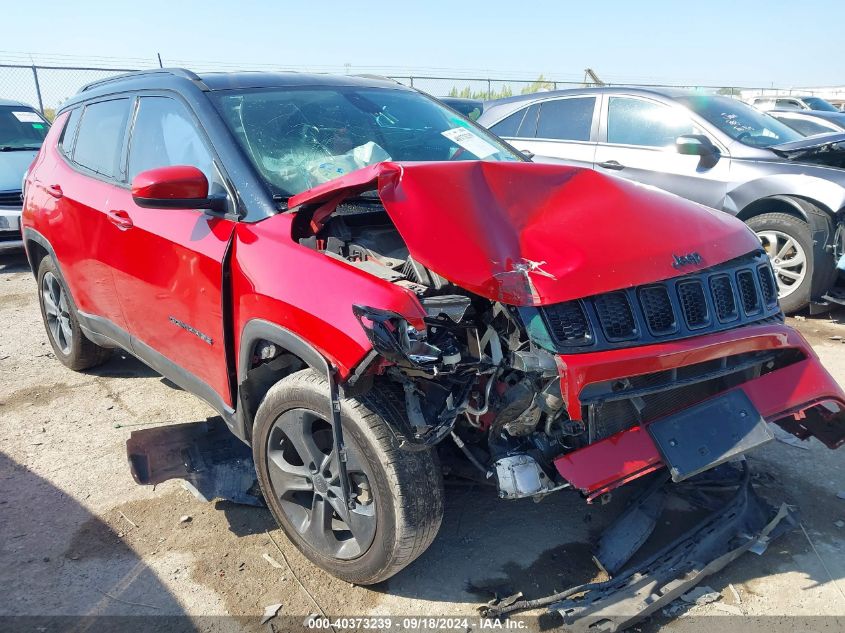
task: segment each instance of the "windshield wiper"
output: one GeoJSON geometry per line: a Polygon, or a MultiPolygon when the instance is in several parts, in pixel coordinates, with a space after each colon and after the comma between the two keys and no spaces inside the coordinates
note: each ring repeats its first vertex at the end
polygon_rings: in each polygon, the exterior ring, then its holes
{"type": "Polygon", "coordinates": [[[39,150],[41,146],[18,146],[0,145],[0,152],[25,151],[32,151],[39,150]]]}

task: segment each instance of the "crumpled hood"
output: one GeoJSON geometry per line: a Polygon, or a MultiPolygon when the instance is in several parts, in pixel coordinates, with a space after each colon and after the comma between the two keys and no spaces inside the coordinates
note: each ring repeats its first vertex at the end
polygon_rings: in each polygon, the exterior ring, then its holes
{"type": "Polygon", "coordinates": [[[545,305],[661,280],[718,264],[760,248],[757,238],[740,220],[661,191],[579,168],[523,162],[452,162],[404,163],[385,162],[369,166],[291,197],[289,208],[321,203],[313,218],[327,217],[342,199],[375,189],[414,259],[467,291],[512,305],[545,305]]]}
{"type": "Polygon", "coordinates": [[[835,166],[839,166],[845,154],[845,133],[833,133],[808,137],[795,141],[781,144],[770,147],[771,150],[780,156],[796,161],[807,160],[817,163],[825,163],[827,158],[833,162],[835,166]]]}

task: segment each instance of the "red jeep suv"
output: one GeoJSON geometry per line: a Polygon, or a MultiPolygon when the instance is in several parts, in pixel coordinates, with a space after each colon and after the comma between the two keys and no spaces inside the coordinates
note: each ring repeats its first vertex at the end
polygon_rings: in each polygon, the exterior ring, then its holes
{"type": "Polygon", "coordinates": [[[833,449],[845,440],[845,396],[802,337],[784,324],[771,267],[754,234],[739,220],[659,191],[578,168],[536,164],[437,100],[385,79],[256,73],[196,75],[186,70],[164,69],[121,76],[88,85],[64,105],[27,176],[22,235],[37,282],[43,318],[56,357],[74,371],[104,363],[112,348],[122,348],[214,407],[236,436],[251,446],[263,496],[290,540],[315,563],[348,582],[373,583],[392,576],[423,552],[438,532],[443,508],[442,455],[458,456],[465,471],[496,486],[502,499],[537,497],[571,487],[591,501],[626,482],[664,467],[679,482],[771,439],[772,421],[802,439],[814,435],[833,449]]]}

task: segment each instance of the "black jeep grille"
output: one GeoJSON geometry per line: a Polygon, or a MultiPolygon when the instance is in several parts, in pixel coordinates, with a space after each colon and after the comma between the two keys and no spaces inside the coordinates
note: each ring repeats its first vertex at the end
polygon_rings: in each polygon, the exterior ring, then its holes
{"type": "Polygon", "coordinates": [[[755,274],[749,270],[744,270],[737,273],[737,281],[743,307],[746,314],[751,315],[757,314],[760,310],[761,304],[761,298],[754,280],[755,274]]]}
{"type": "Polygon", "coordinates": [[[665,286],[661,285],[642,287],[638,292],[640,302],[647,325],[653,335],[658,336],[674,333],[678,327],[668,292],[665,286]]]}
{"type": "Polygon", "coordinates": [[[615,292],[596,296],[594,300],[594,305],[604,332],[608,339],[612,341],[630,339],[637,335],[636,323],[625,292],[615,292]]]}
{"type": "Polygon", "coordinates": [[[702,282],[697,279],[685,281],[678,284],[677,289],[684,318],[688,327],[694,329],[705,327],[710,322],[709,310],[707,300],[704,293],[702,282]]]}
{"type": "Polygon", "coordinates": [[[708,269],[662,282],[593,296],[585,299],[547,306],[539,309],[557,351],[574,352],[637,345],[676,339],[729,329],[756,322],[783,318],[777,302],[777,288],[766,255],[761,251],[708,269]]]}
{"type": "Polygon", "coordinates": [[[759,279],[764,301],[767,306],[771,306],[777,303],[777,288],[771,267],[766,265],[758,267],[758,271],[759,279]]]}
{"type": "Polygon", "coordinates": [[[544,311],[546,322],[558,345],[580,345],[589,344],[592,340],[588,321],[580,301],[571,301],[553,305],[544,311]]]}
{"type": "Polygon", "coordinates": [[[731,279],[727,274],[712,276],[710,282],[710,286],[716,315],[720,322],[726,323],[737,319],[739,315],[736,301],[731,279]]]}
{"type": "Polygon", "coordinates": [[[19,207],[22,205],[21,190],[14,190],[12,191],[4,191],[0,192],[0,206],[6,206],[19,207]]]}

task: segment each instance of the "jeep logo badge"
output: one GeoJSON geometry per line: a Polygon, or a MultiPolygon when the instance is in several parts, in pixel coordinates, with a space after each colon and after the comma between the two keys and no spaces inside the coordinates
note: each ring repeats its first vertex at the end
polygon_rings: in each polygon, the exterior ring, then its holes
{"type": "Polygon", "coordinates": [[[694,252],[682,255],[673,255],[674,260],[673,261],[672,266],[677,269],[689,265],[698,264],[702,262],[702,258],[698,252],[694,252]]]}

